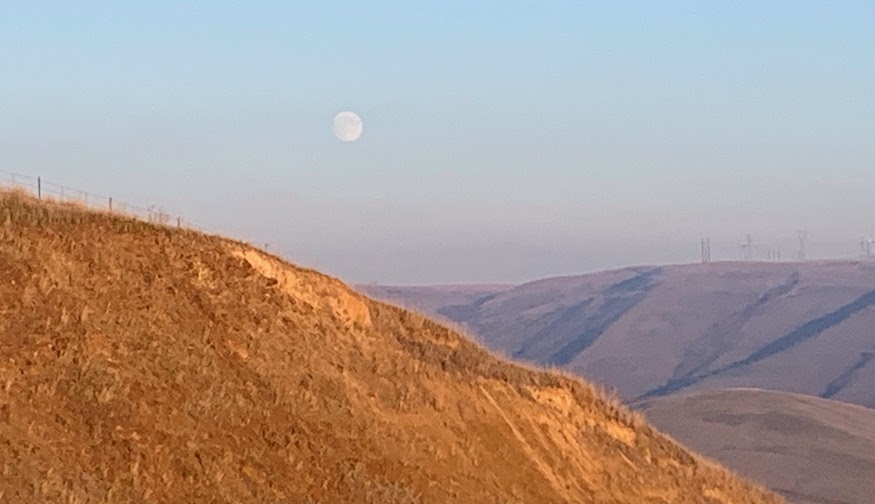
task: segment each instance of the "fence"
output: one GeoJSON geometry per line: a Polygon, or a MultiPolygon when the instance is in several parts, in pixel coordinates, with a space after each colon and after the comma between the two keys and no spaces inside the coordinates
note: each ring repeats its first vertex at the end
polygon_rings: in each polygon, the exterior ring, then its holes
{"type": "Polygon", "coordinates": [[[23,190],[30,193],[39,199],[78,204],[89,208],[127,216],[153,223],[179,227],[194,228],[191,223],[180,216],[174,216],[165,212],[159,207],[155,205],[144,207],[133,205],[105,196],[87,192],[74,188],[47,181],[38,176],[33,176],[0,170],[0,188],[23,190]]]}

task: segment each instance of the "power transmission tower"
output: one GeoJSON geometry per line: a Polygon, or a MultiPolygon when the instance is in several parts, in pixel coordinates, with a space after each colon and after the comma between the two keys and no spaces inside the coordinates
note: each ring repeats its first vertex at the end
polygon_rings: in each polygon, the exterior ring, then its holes
{"type": "Polygon", "coordinates": [[[746,237],[746,242],[738,246],[741,248],[744,260],[749,261],[753,260],[753,247],[752,238],[749,233],[746,237]]]}
{"type": "Polygon", "coordinates": [[[701,239],[701,263],[711,263],[711,255],[710,238],[706,237],[701,239]]]}
{"type": "Polygon", "coordinates": [[[797,252],[797,257],[800,261],[804,261],[807,256],[806,247],[807,243],[808,235],[807,231],[801,229],[797,231],[797,236],[799,245],[797,252]]]}

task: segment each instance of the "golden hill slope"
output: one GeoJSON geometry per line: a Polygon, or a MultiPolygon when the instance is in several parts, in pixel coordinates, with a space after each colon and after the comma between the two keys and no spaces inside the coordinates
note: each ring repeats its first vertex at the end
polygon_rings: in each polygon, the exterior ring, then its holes
{"type": "Polygon", "coordinates": [[[781,502],[776,498],[693,456],[625,410],[602,400],[589,386],[576,379],[525,369],[499,360],[461,336],[419,316],[360,296],[338,281],[228,240],[65,207],[42,205],[25,197],[7,194],[0,197],[0,502],[129,502],[500,503],[620,502],[629,503],[728,503],[781,502]]]}

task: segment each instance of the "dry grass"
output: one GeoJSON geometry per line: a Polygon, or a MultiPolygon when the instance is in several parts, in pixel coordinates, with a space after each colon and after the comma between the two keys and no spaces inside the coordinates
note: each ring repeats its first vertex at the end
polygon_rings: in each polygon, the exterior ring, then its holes
{"type": "Polygon", "coordinates": [[[460,334],[412,312],[367,299],[336,280],[230,240],[56,204],[42,204],[19,194],[0,195],[0,452],[0,502],[248,502],[523,503],[606,502],[639,503],[741,503],[782,502],[777,498],[699,459],[647,426],[639,416],[580,380],[560,373],[527,368],[498,359],[460,334]]]}

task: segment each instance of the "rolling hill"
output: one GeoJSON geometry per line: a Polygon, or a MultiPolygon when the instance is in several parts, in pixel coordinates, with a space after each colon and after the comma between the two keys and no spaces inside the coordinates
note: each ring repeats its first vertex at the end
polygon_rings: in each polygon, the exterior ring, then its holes
{"type": "Polygon", "coordinates": [[[801,504],[870,504],[875,496],[875,410],[810,396],[753,389],[728,389],[675,395],[648,400],[640,405],[649,420],[684,443],[745,475],[758,478],[774,490],[783,493],[789,500],[801,504]]]}
{"type": "MultiPolygon", "coordinates": [[[[875,399],[875,261],[815,262],[789,263],[723,263],[631,268],[572,277],[550,278],[492,292],[470,302],[439,306],[417,304],[420,292],[397,287],[382,299],[432,312],[463,325],[488,347],[519,359],[562,368],[615,388],[627,400],[672,394],[677,392],[738,387],[767,388],[824,397],[874,407],[875,399]]],[[[383,294],[368,286],[360,287],[365,292],[383,294]]]]}
{"type": "Polygon", "coordinates": [[[20,194],[1,194],[0,203],[0,502],[90,502],[513,503],[777,503],[781,500],[689,452],[647,425],[640,416],[611,401],[577,378],[520,367],[497,358],[455,332],[414,313],[368,299],[333,278],[301,268],[239,242],[61,205],[41,203],[20,194]]]}
{"type": "Polygon", "coordinates": [[[411,286],[392,286],[376,284],[369,284],[360,287],[362,291],[367,291],[368,295],[377,299],[390,299],[405,308],[417,310],[440,319],[440,310],[445,307],[470,305],[485,297],[513,288],[512,284],[474,284],[411,286]],[[404,305],[405,300],[410,300],[414,303],[409,307],[404,305]]]}

